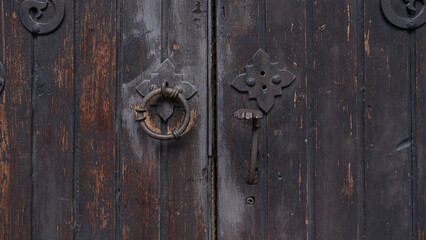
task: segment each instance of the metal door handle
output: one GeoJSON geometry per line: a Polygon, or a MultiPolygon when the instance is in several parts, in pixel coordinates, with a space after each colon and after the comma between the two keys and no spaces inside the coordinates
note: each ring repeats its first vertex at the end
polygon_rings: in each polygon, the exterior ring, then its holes
{"type": "Polygon", "coordinates": [[[248,175],[247,184],[257,184],[258,180],[256,172],[256,168],[258,157],[259,140],[260,120],[263,116],[263,114],[261,111],[250,109],[239,109],[234,113],[234,117],[243,120],[252,120],[252,134],[251,139],[252,137],[251,146],[250,159],[248,175]]]}
{"type": "Polygon", "coordinates": [[[189,124],[190,118],[190,111],[189,106],[185,98],[179,89],[173,88],[168,87],[168,82],[166,81],[162,83],[161,88],[156,88],[151,91],[144,97],[140,107],[136,110],[138,113],[136,121],[139,121],[140,125],[145,132],[147,134],[152,137],[160,140],[164,140],[179,139],[183,135],[189,124]],[[185,117],[183,122],[181,126],[177,129],[173,130],[171,134],[160,134],[153,131],[145,124],[146,117],[144,114],[147,110],[147,105],[152,99],[160,94],[166,99],[179,99],[184,109],[185,113],[185,117]]]}

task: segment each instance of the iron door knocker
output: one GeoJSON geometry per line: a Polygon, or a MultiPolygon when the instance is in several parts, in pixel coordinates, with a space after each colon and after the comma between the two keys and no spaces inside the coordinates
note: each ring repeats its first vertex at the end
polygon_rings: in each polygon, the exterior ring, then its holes
{"type": "Polygon", "coordinates": [[[169,84],[166,80],[162,85],[162,87],[153,90],[146,96],[145,96],[139,109],[137,109],[138,115],[136,120],[139,121],[140,125],[145,132],[147,134],[152,137],[157,139],[164,140],[179,139],[183,134],[187,128],[189,124],[190,118],[190,111],[189,106],[185,98],[182,94],[179,89],[175,88],[169,88],[168,85],[169,84]],[[174,99],[178,99],[181,103],[184,109],[185,113],[185,117],[183,122],[177,130],[173,130],[171,134],[159,134],[151,130],[145,123],[146,117],[144,114],[147,110],[147,104],[155,97],[161,94],[166,100],[167,98],[174,99]]]}
{"type": "Polygon", "coordinates": [[[149,136],[161,140],[165,140],[178,139],[186,133],[188,129],[191,116],[191,111],[187,99],[190,99],[197,92],[194,86],[190,83],[183,80],[183,75],[175,73],[175,67],[169,59],[166,59],[161,65],[157,73],[153,73],[150,80],[145,80],[135,89],[144,97],[139,108],[136,109],[137,114],[136,119],[145,133],[149,136]],[[164,122],[165,122],[172,116],[176,102],[175,100],[177,100],[183,108],[185,113],[184,119],[181,125],[176,129],[167,134],[158,133],[149,128],[146,122],[149,103],[157,106],[157,113],[164,122]]]}

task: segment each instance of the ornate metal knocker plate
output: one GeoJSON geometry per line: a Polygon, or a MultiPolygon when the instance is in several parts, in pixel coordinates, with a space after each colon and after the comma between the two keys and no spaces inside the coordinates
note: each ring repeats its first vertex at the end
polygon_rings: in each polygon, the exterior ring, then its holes
{"type": "Polygon", "coordinates": [[[249,99],[256,99],[259,107],[262,111],[266,113],[270,111],[274,104],[276,96],[280,96],[282,93],[282,88],[287,87],[293,83],[295,79],[295,75],[284,69],[278,69],[278,62],[271,62],[268,54],[260,48],[253,56],[253,64],[246,66],[246,73],[240,75],[232,82],[232,86],[237,90],[241,92],[249,92],[249,99]]]}
{"type": "Polygon", "coordinates": [[[62,22],[64,18],[65,12],[65,6],[63,0],[56,0],[44,1],[44,2],[36,0],[24,0],[20,6],[20,17],[23,24],[29,31],[35,34],[46,34],[51,32],[57,28],[62,22]],[[47,21],[42,21],[43,16],[43,12],[49,8],[54,8],[54,15],[47,21]]]}
{"type": "Polygon", "coordinates": [[[141,128],[150,136],[157,139],[164,140],[179,139],[186,131],[189,125],[191,112],[187,100],[198,92],[192,84],[183,80],[183,75],[175,73],[175,67],[171,61],[167,59],[161,65],[157,73],[153,73],[150,80],[145,80],[135,89],[144,97],[140,107],[136,109],[137,113],[136,119],[140,124],[141,128]],[[144,114],[148,111],[148,103],[154,106],[157,106],[157,113],[165,123],[172,115],[177,102],[174,100],[178,100],[185,112],[184,121],[178,129],[173,130],[171,134],[162,134],[152,131],[147,125],[145,121],[148,117],[144,114]]]}
{"type": "Polygon", "coordinates": [[[405,29],[414,29],[419,27],[425,23],[426,19],[425,0],[381,0],[380,2],[383,13],[387,20],[394,25],[400,28],[405,29]],[[397,1],[397,4],[393,4],[393,1],[397,1]]]}
{"type": "Polygon", "coordinates": [[[161,89],[159,88],[153,90],[146,96],[145,96],[139,109],[137,109],[138,114],[136,120],[139,121],[140,125],[145,132],[150,136],[157,139],[164,140],[179,139],[188,127],[190,119],[190,111],[189,106],[185,98],[179,90],[175,88],[171,88],[167,87],[168,82],[164,82],[161,89]],[[151,130],[145,123],[146,117],[144,114],[147,110],[147,104],[155,97],[161,95],[165,98],[179,99],[184,109],[185,113],[185,117],[183,122],[181,126],[177,130],[173,130],[171,134],[165,134],[165,135],[157,133],[151,130]]]}

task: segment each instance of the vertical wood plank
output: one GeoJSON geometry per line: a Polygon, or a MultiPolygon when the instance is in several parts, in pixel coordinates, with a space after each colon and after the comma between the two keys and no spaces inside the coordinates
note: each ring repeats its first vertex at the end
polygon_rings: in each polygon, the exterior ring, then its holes
{"type": "Polygon", "coordinates": [[[74,1],[65,1],[66,15],[61,25],[54,32],[36,37],[34,47],[34,61],[36,67],[34,71],[34,87],[33,92],[35,96],[33,104],[33,132],[34,189],[33,210],[34,232],[33,239],[72,239],[73,209],[73,177],[74,97],[74,20],[73,15],[74,1]]]}
{"type": "MultiPolygon", "coordinates": [[[[125,1],[123,7],[123,24],[122,65],[123,69],[122,114],[123,127],[121,137],[122,169],[123,181],[122,224],[121,228],[123,239],[132,239],[143,236],[149,239],[209,239],[210,218],[209,183],[208,174],[210,170],[207,153],[207,95],[207,70],[208,50],[207,1],[190,0],[178,2],[165,1],[125,1]],[[193,83],[199,92],[188,101],[192,111],[190,129],[181,139],[162,142],[151,138],[142,131],[135,119],[135,110],[143,99],[135,89],[142,81],[151,79],[151,74],[157,72],[161,62],[168,57],[175,65],[177,73],[182,73],[185,81],[193,83]]],[[[175,108],[173,117],[163,124],[153,108],[150,108],[153,127],[159,129],[166,125],[169,132],[178,125],[183,114],[180,108],[175,108]]]]}
{"type": "Polygon", "coordinates": [[[21,1],[0,1],[0,60],[3,64],[6,70],[6,81],[4,90],[0,98],[0,239],[4,240],[21,239],[31,239],[31,199],[32,195],[31,182],[32,167],[31,160],[31,49],[32,40],[31,35],[22,25],[19,18],[19,5],[21,1]]]}
{"type": "Polygon", "coordinates": [[[417,149],[417,171],[416,175],[417,179],[417,196],[416,200],[418,205],[418,210],[417,214],[418,218],[418,223],[413,223],[418,229],[418,234],[417,239],[422,240],[426,240],[426,156],[426,126],[423,124],[426,120],[426,108],[423,106],[426,101],[426,71],[425,67],[426,59],[426,27],[421,27],[416,32],[417,44],[416,48],[417,48],[416,57],[417,63],[416,83],[417,99],[417,143],[416,141],[417,149]]]}
{"type": "Polygon", "coordinates": [[[76,51],[78,88],[78,110],[77,115],[78,123],[76,147],[78,166],[78,181],[77,185],[79,218],[76,239],[115,239],[115,197],[115,166],[116,156],[115,133],[116,73],[116,2],[94,1],[85,0],[77,2],[76,9],[78,9],[76,31],[77,36],[76,51]]]}
{"type": "MultiPolygon", "coordinates": [[[[412,218],[410,175],[411,169],[410,146],[409,142],[410,132],[410,90],[409,67],[409,33],[404,30],[398,29],[384,19],[383,14],[378,14],[379,1],[365,1],[365,51],[366,81],[366,170],[366,239],[411,239],[411,216],[412,218]]],[[[402,1],[399,6],[403,6],[402,1]]],[[[405,11],[404,7],[400,8],[405,11]]]]}
{"type": "Polygon", "coordinates": [[[160,60],[161,32],[161,1],[127,1],[123,2],[122,27],[122,48],[120,49],[122,61],[121,67],[122,85],[122,107],[121,111],[122,121],[121,139],[122,197],[121,215],[122,220],[121,233],[123,240],[136,239],[142,237],[149,239],[159,239],[159,188],[160,184],[159,167],[159,145],[157,141],[145,136],[135,119],[135,109],[139,107],[141,100],[136,88],[143,80],[150,79],[151,73],[156,71],[155,67],[159,66],[160,60]]]}
{"type": "Polygon", "coordinates": [[[355,123],[357,115],[356,111],[357,73],[357,55],[356,12],[357,6],[355,0],[335,1],[328,0],[324,1],[313,1],[313,29],[314,33],[313,52],[314,80],[315,88],[314,92],[315,142],[315,239],[356,239],[357,233],[357,187],[355,183],[357,175],[356,140],[356,134],[355,123]]]}
{"type": "MultiPolygon", "coordinates": [[[[259,185],[250,185],[246,184],[247,176],[247,163],[250,152],[250,123],[246,121],[241,121],[233,117],[233,112],[241,108],[248,108],[257,109],[256,103],[245,98],[232,87],[231,83],[237,76],[245,71],[244,67],[252,62],[252,57],[260,47],[262,35],[260,14],[262,1],[249,0],[237,1],[216,0],[217,28],[216,34],[217,48],[217,131],[217,208],[218,239],[265,239],[261,234],[261,210],[258,203],[264,197],[263,201],[268,201],[266,196],[260,196],[259,185]],[[255,198],[255,205],[246,205],[246,200],[251,197],[255,198]]],[[[259,133],[265,137],[263,130],[259,133]]]]}
{"type": "MultiPolygon", "coordinates": [[[[176,65],[176,70],[184,75],[184,79],[193,84],[198,91],[196,95],[189,100],[192,122],[186,135],[175,142],[166,142],[163,147],[167,151],[166,158],[169,173],[168,182],[169,191],[168,202],[168,218],[167,239],[182,239],[186,238],[199,239],[209,239],[210,216],[210,199],[208,199],[210,190],[210,181],[209,177],[210,165],[208,158],[208,95],[207,91],[208,75],[208,60],[210,47],[208,43],[208,0],[202,0],[168,1],[170,6],[168,17],[169,17],[167,33],[168,37],[168,57],[176,65]]],[[[184,112],[180,109],[176,109],[174,115],[168,122],[168,131],[177,128],[184,112]]]]}
{"type": "Polygon", "coordinates": [[[284,68],[296,75],[296,80],[291,86],[282,90],[283,94],[275,99],[274,107],[267,115],[267,131],[268,167],[268,210],[268,225],[268,239],[307,239],[307,226],[306,222],[307,212],[307,191],[311,189],[307,188],[307,159],[306,155],[307,145],[306,139],[307,123],[307,91],[307,84],[311,84],[306,81],[306,37],[305,33],[306,27],[306,1],[276,1],[266,1],[266,51],[270,54],[271,60],[278,62],[280,68],[284,68]]]}
{"type": "Polygon", "coordinates": [[[306,142],[306,92],[305,78],[306,74],[305,29],[305,1],[291,3],[276,1],[244,1],[238,2],[220,1],[216,7],[217,17],[217,66],[218,82],[217,86],[218,96],[217,108],[218,120],[217,126],[218,144],[218,239],[305,239],[307,235],[306,217],[307,213],[307,181],[306,142]],[[258,109],[257,104],[232,88],[230,84],[240,73],[244,72],[244,66],[251,64],[253,55],[260,48],[266,49],[272,61],[279,62],[279,67],[287,69],[296,74],[298,79],[291,87],[283,89],[283,95],[276,98],[274,107],[261,122],[261,152],[258,165],[260,177],[258,186],[246,184],[247,174],[247,163],[250,152],[250,123],[233,119],[233,112],[241,108],[258,109]],[[254,198],[254,205],[247,204],[247,198],[254,198]],[[286,14],[282,14],[283,9],[287,9],[286,14]]]}

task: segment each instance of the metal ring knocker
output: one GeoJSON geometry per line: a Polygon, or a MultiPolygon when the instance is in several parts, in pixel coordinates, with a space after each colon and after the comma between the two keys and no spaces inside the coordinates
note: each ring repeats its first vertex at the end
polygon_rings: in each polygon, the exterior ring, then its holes
{"type": "Polygon", "coordinates": [[[164,140],[179,139],[183,134],[187,128],[189,124],[190,118],[190,111],[189,106],[185,98],[182,94],[179,89],[173,88],[168,88],[168,82],[166,81],[162,83],[161,88],[156,88],[151,91],[144,97],[142,102],[140,108],[136,110],[138,112],[138,116],[137,121],[139,121],[140,125],[145,132],[147,134],[152,137],[160,140],[164,140]],[[184,109],[185,115],[184,120],[181,126],[177,129],[173,130],[171,134],[160,134],[153,131],[145,124],[146,117],[144,114],[147,110],[146,106],[152,99],[161,94],[164,98],[179,99],[184,109]]]}

